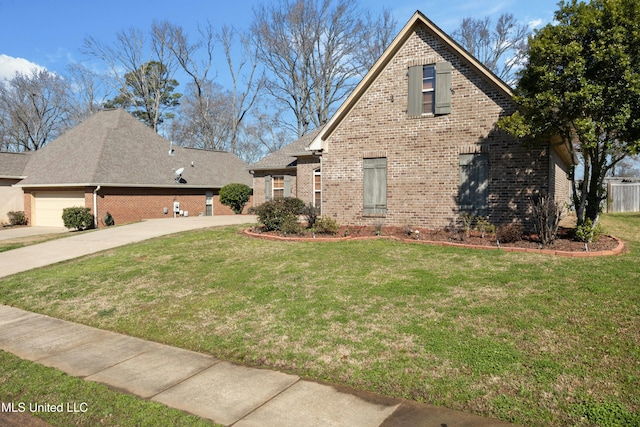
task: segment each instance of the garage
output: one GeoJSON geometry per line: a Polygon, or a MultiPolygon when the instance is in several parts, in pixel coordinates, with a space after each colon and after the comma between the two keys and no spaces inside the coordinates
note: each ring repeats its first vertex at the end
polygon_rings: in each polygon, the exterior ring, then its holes
{"type": "Polygon", "coordinates": [[[41,226],[48,226],[63,227],[62,213],[64,208],[73,207],[85,207],[85,198],[83,192],[39,192],[35,194],[35,213],[34,220],[32,225],[41,226]]]}

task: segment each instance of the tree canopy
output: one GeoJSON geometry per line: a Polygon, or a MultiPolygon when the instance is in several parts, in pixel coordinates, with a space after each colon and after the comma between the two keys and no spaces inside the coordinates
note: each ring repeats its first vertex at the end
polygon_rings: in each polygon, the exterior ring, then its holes
{"type": "Polygon", "coordinates": [[[529,62],[522,72],[514,97],[518,107],[518,112],[499,121],[499,126],[518,138],[535,141],[559,138],[577,160],[583,172],[581,179],[572,172],[573,199],[579,226],[587,220],[597,223],[602,203],[607,197],[603,182],[608,171],[624,158],[640,150],[640,56],[638,52],[640,45],[640,3],[636,0],[594,0],[589,3],[570,1],[561,1],[553,23],[539,30],[529,42],[529,62]]]}

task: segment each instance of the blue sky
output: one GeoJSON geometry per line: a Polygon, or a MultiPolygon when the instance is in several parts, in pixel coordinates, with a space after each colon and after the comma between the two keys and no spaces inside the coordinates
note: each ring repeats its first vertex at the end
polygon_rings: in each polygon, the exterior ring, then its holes
{"type": "MultiPolygon", "coordinates": [[[[84,62],[88,59],[79,51],[87,35],[109,44],[114,41],[116,32],[132,27],[147,31],[154,20],[168,20],[183,27],[190,34],[195,34],[197,25],[209,21],[216,30],[225,24],[241,30],[247,29],[252,19],[253,7],[270,0],[157,0],[152,2],[124,0],[97,1],[89,0],[0,0],[0,80],[13,75],[16,70],[26,72],[35,66],[43,67],[50,71],[62,71],[70,62],[84,62]]],[[[391,10],[400,27],[406,23],[415,11],[419,10],[445,31],[450,33],[457,28],[464,17],[482,18],[486,15],[495,18],[506,12],[513,13],[519,21],[537,28],[551,21],[557,6],[557,0],[448,0],[444,2],[437,0],[361,0],[361,7],[377,14],[385,7],[391,10]]],[[[226,66],[220,55],[217,67],[223,72],[226,66]]]]}

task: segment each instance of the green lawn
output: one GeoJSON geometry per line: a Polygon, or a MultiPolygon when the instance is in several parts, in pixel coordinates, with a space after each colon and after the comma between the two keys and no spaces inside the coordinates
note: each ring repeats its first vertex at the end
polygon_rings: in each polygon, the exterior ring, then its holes
{"type": "Polygon", "coordinates": [[[173,345],[249,365],[270,368],[395,396],[490,416],[530,426],[568,425],[587,426],[640,426],[640,214],[604,216],[605,230],[627,241],[629,251],[621,256],[579,259],[410,244],[384,240],[333,242],[277,242],[248,238],[238,233],[238,228],[213,229],[179,234],[104,252],[97,255],[0,280],[0,302],[44,314],[173,345]]]}
{"type": "Polygon", "coordinates": [[[63,412],[39,412],[38,416],[55,426],[73,426],[77,427],[112,426],[152,427],[165,426],[211,426],[211,423],[200,418],[166,406],[156,402],[147,401],[111,390],[104,385],[69,376],[60,371],[20,359],[0,350],[0,402],[13,403],[18,411],[21,403],[26,414],[30,412],[29,405],[46,404],[57,406],[62,404],[63,412]]]}

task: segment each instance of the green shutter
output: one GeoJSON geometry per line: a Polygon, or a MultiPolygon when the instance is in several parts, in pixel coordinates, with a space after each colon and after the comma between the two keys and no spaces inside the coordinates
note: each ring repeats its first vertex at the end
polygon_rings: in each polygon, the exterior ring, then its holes
{"type": "Polygon", "coordinates": [[[363,181],[364,192],[363,196],[364,200],[364,214],[375,215],[384,215],[387,211],[386,197],[387,187],[387,158],[375,158],[373,159],[364,159],[363,181]]]}
{"type": "Polygon", "coordinates": [[[447,62],[436,63],[436,68],[435,111],[435,115],[451,114],[451,63],[447,62]]]}
{"type": "Polygon", "coordinates": [[[272,198],[272,193],[271,189],[272,181],[272,177],[270,176],[265,176],[265,201],[270,201],[272,198]]]}
{"type": "Polygon", "coordinates": [[[284,197],[291,197],[291,176],[289,175],[285,175],[284,178],[284,197]]]}
{"type": "Polygon", "coordinates": [[[408,116],[422,116],[422,90],[423,70],[423,66],[414,66],[409,68],[408,77],[409,82],[408,93],[408,108],[407,110],[408,116]]]}

